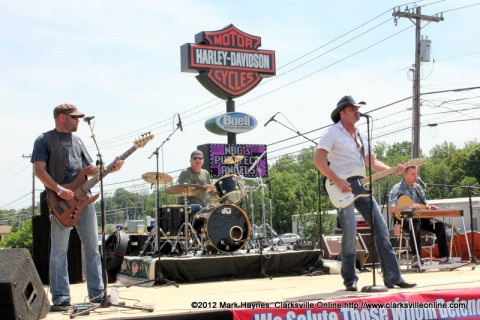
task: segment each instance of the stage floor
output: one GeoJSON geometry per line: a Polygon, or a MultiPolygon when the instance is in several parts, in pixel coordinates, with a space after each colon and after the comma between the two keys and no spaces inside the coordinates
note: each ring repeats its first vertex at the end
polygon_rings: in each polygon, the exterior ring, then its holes
{"type": "MultiPolygon", "coordinates": [[[[410,289],[391,289],[385,293],[378,293],[348,292],[344,290],[341,276],[337,274],[322,274],[318,272],[297,276],[281,276],[269,278],[260,277],[252,279],[247,279],[193,283],[177,283],[179,287],[171,286],[155,285],[151,287],[132,286],[127,288],[123,283],[109,284],[109,291],[114,287],[118,289],[119,295],[119,301],[124,301],[126,305],[149,306],[155,307],[153,312],[120,308],[114,314],[107,308],[95,310],[88,315],[88,319],[133,319],[137,318],[166,319],[210,319],[213,311],[218,311],[217,319],[227,319],[219,304],[244,302],[248,303],[263,302],[267,303],[297,301],[334,300],[351,297],[358,298],[403,293],[419,293],[445,291],[454,289],[475,288],[480,288],[480,272],[478,267],[474,268],[470,264],[451,271],[445,270],[429,270],[420,273],[408,270],[402,265],[402,272],[406,280],[418,283],[417,287],[410,289]],[[192,303],[202,304],[202,308],[193,308],[192,303]],[[205,316],[210,311],[210,318],[205,316]]],[[[87,290],[85,283],[71,285],[72,305],[85,303],[87,290]]],[[[372,270],[359,272],[359,289],[374,284],[372,270]]],[[[63,312],[49,312],[45,320],[69,319],[72,311],[63,312]]],[[[384,284],[378,268],[375,273],[375,284],[384,284]]],[[[48,286],[44,286],[49,298],[48,286]]]]}

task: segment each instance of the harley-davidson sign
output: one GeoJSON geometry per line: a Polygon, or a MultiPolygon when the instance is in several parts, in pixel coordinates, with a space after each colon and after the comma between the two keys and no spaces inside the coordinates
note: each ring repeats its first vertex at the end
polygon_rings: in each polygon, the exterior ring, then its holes
{"type": "Polygon", "coordinates": [[[199,72],[197,79],[205,88],[218,97],[224,99],[237,97],[245,94],[254,88],[265,77],[273,76],[276,72],[274,51],[257,49],[261,46],[261,37],[250,35],[238,29],[232,24],[221,30],[198,33],[195,37],[196,44],[184,44],[181,48],[181,72],[199,72]]]}

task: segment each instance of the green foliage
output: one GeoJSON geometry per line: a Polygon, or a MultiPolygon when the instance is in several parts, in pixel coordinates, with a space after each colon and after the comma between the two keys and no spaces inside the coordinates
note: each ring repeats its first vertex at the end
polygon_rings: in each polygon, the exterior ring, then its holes
{"type": "MultiPolygon", "coordinates": [[[[334,209],[323,187],[323,178],[312,163],[315,147],[305,149],[294,155],[285,155],[269,167],[269,178],[263,180],[264,185],[270,179],[269,187],[263,187],[265,208],[262,208],[262,188],[257,181],[250,180],[246,181],[248,195],[240,205],[251,220],[251,204],[254,208],[254,223],[260,227],[262,209],[264,209],[267,223],[270,219],[270,198],[272,206],[272,227],[278,233],[292,232],[292,215],[300,214],[299,222],[304,226],[303,236],[317,242],[319,238],[319,216],[306,214],[322,212],[322,230],[324,234],[332,233],[336,222],[325,212],[334,209]]],[[[468,196],[469,186],[477,188],[480,184],[480,143],[476,140],[467,142],[463,148],[458,148],[451,143],[445,142],[432,148],[429,154],[429,161],[420,167],[421,176],[430,186],[426,190],[427,199],[436,199],[462,197],[468,196]]],[[[144,219],[148,216],[155,217],[156,192],[136,193],[119,188],[113,196],[105,196],[105,207],[107,222],[107,232],[112,232],[115,225],[122,224],[128,219],[144,219]]],[[[17,210],[0,210],[0,224],[14,226],[14,231],[0,244],[6,248],[16,243],[16,247],[25,247],[31,249],[31,219],[22,222],[18,220],[24,214],[31,212],[31,208],[17,210]]],[[[383,142],[378,142],[373,149],[378,159],[391,166],[410,160],[411,142],[405,141],[389,145],[383,142]]],[[[402,178],[398,174],[376,181],[373,186],[374,195],[381,206],[386,201],[385,196],[393,185],[402,178]]],[[[168,205],[176,203],[177,198],[166,194],[161,187],[159,194],[159,205],[168,205]]],[[[101,227],[101,215],[100,200],[95,204],[101,227]]]]}
{"type": "Polygon", "coordinates": [[[318,244],[321,235],[320,230],[321,230],[323,234],[332,234],[336,227],[336,215],[326,214],[324,212],[321,216],[317,214],[303,214],[299,215],[298,222],[299,227],[302,231],[302,236],[306,239],[310,241],[314,244],[318,244]],[[321,229],[320,224],[322,227],[321,229]]]}
{"type": "Polygon", "coordinates": [[[10,233],[4,240],[0,242],[0,248],[27,248],[31,254],[33,249],[32,242],[32,221],[33,220],[29,219],[24,221],[19,229],[10,233]]]}

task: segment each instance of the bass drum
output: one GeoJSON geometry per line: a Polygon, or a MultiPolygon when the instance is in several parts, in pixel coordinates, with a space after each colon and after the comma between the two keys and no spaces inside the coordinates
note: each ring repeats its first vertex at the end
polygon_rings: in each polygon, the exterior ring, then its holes
{"type": "Polygon", "coordinates": [[[227,204],[216,207],[204,209],[197,214],[193,220],[193,227],[204,239],[204,245],[206,250],[211,253],[224,252],[234,252],[243,248],[248,244],[251,230],[248,217],[244,211],[238,206],[231,204],[227,204]]]}

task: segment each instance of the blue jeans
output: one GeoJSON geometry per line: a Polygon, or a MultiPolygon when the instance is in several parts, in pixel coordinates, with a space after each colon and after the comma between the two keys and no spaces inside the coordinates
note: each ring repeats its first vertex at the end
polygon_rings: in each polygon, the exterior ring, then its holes
{"type": "MultiPolygon", "coordinates": [[[[352,205],[339,211],[339,217],[343,232],[342,239],[342,264],[341,273],[345,285],[350,285],[355,281],[359,281],[355,272],[356,256],[356,248],[355,248],[357,233],[354,207],[372,227],[372,212],[370,202],[370,197],[357,199],[352,205]]],[[[378,256],[383,275],[385,285],[394,284],[403,281],[394,251],[389,240],[389,236],[388,229],[377,202],[373,198],[374,230],[374,239],[376,252],[376,256],[378,256]]],[[[371,251],[369,254],[373,254],[371,251]]]]}
{"type": "MultiPolygon", "coordinates": [[[[103,297],[103,292],[104,286],[102,276],[102,269],[100,256],[98,248],[98,230],[96,212],[92,204],[84,208],[76,225],[77,230],[81,241],[83,253],[83,261],[86,268],[88,294],[90,299],[99,298],[103,297]]],[[[68,271],[67,254],[71,229],[61,226],[53,216],[51,218],[51,243],[50,266],[49,274],[51,295],[53,304],[57,304],[64,301],[70,302],[69,280],[68,271]]]]}

